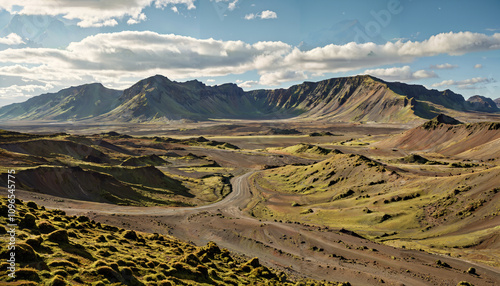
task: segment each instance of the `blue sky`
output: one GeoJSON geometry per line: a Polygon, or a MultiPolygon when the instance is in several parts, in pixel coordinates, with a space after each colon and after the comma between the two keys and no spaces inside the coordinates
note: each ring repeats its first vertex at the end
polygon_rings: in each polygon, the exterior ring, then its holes
{"type": "Polygon", "coordinates": [[[144,78],[158,73],[178,81],[198,79],[209,85],[234,82],[245,89],[288,87],[298,83],[359,74],[370,74],[389,81],[401,81],[441,90],[450,89],[467,97],[478,94],[495,99],[500,97],[500,21],[498,17],[500,1],[438,1],[384,0],[380,1],[288,0],[119,0],[84,1],[63,0],[26,0],[16,6],[13,1],[0,1],[0,105],[24,101],[30,97],[72,86],[93,82],[102,82],[106,87],[123,89],[144,78]]]}

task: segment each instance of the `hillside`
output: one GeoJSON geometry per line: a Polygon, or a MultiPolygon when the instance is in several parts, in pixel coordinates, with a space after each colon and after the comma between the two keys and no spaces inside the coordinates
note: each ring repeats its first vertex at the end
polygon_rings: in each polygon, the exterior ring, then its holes
{"type": "Polygon", "coordinates": [[[175,82],[159,74],[142,80],[122,91],[108,89],[99,84],[84,85],[34,97],[25,102],[10,105],[0,108],[0,120],[54,120],[59,121],[78,120],[116,122],[162,122],[174,120],[247,119],[275,119],[279,118],[318,119],[349,122],[413,122],[432,118],[441,113],[452,112],[485,112],[490,113],[500,111],[491,99],[479,96],[472,97],[467,101],[460,95],[448,90],[443,91],[429,90],[422,86],[386,82],[371,76],[365,75],[330,79],[317,82],[305,82],[286,89],[244,91],[236,85],[231,83],[215,86],[208,86],[196,80],[184,82],[175,82]]]}
{"type": "Polygon", "coordinates": [[[357,76],[344,78],[335,78],[314,83],[308,82],[285,89],[271,90],[261,90],[250,92],[254,97],[265,99],[266,104],[270,110],[278,110],[282,112],[291,112],[299,114],[301,118],[330,119],[345,121],[374,121],[385,122],[408,121],[419,119],[414,114],[412,107],[413,102],[404,96],[399,95],[390,90],[380,80],[367,76],[357,76]]]}
{"type": "MultiPolygon", "coordinates": [[[[246,260],[210,242],[204,246],[195,246],[167,235],[143,233],[116,227],[94,221],[84,216],[69,216],[59,210],[48,210],[32,202],[15,201],[19,217],[19,228],[16,228],[17,239],[16,248],[16,278],[12,279],[8,276],[7,263],[10,251],[5,248],[0,252],[2,263],[0,283],[31,286],[36,285],[203,285],[234,285],[238,284],[297,285],[286,274],[262,265],[257,258],[246,260]]],[[[6,235],[8,228],[7,218],[3,215],[0,219],[0,234],[6,235]]],[[[315,285],[351,285],[346,284],[314,281],[303,279],[303,283],[315,282],[315,285]]],[[[0,208],[3,212],[7,212],[6,198],[2,197],[0,208]]]]}
{"type": "Polygon", "coordinates": [[[200,82],[195,80],[182,83],[174,82],[163,76],[157,75],[152,77],[142,80],[124,91],[120,98],[122,104],[110,112],[98,117],[99,120],[135,122],[162,120],[176,120],[183,119],[200,120],[212,118],[240,118],[255,117],[258,111],[255,106],[255,102],[245,97],[244,92],[242,89],[233,84],[227,84],[213,87],[207,86],[200,82]]]}
{"type": "Polygon", "coordinates": [[[472,108],[473,109],[479,111],[489,112],[494,111],[492,112],[498,111],[500,110],[497,105],[492,99],[484,97],[479,95],[477,95],[470,97],[467,101],[467,102],[472,108]]]}
{"type": "Polygon", "coordinates": [[[68,88],[55,93],[49,93],[31,98],[22,103],[16,103],[0,108],[0,118],[11,120],[56,120],[60,121],[77,120],[94,117],[112,110],[120,104],[119,98],[122,93],[122,91],[105,88],[102,84],[97,83],[68,88]]]}
{"type": "Polygon", "coordinates": [[[394,246],[417,249],[462,257],[498,265],[498,247],[499,167],[474,164],[426,164],[426,162],[399,162],[387,164],[364,156],[353,154],[336,154],[323,161],[305,166],[287,166],[265,170],[255,175],[253,183],[257,186],[251,190],[259,193],[261,200],[252,206],[252,214],[261,220],[270,219],[292,221],[332,227],[342,227],[368,238],[394,246]],[[419,163],[418,167],[410,166],[419,163]]]}
{"type": "Polygon", "coordinates": [[[485,122],[465,124],[458,122],[452,118],[441,115],[418,127],[409,130],[401,134],[388,139],[374,145],[378,147],[389,148],[396,148],[404,150],[433,152],[448,156],[456,156],[473,159],[481,159],[483,160],[500,158],[500,122],[485,122]]]}
{"type": "MultiPolygon", "coordinates": [[[[176,139],[156,137],[150,138],[146,137],[138,138],[109,133],[89,136],[76,136],[65,134],[37,135],[0,130],[0,184],[7,185],[6,174],[8,168],[16,168],[19,187],[30,192],[83,201],[100,202],[123,205],[183,205],[204,204],[219,200],[230,191],[227,175],[220,173],[225,169],[209,158],[201,157],[197,160],[183,157],[172,157],[171,148],[184,148],[190,146],[202,146],[224,150],[229,149],[233,150],[238,147],[224,142],[212,141],[200,137],[180,140],[176,139]],[[184,167],[194,167],[200,165],[213,167],[213,172],[207,172],[201,176],[179,171],[177,166],[184,167]],[[180,173],[175,175],[168,172],[180,173]]],[[[188,156],[187,150],[180,153],[188,156]]]]}

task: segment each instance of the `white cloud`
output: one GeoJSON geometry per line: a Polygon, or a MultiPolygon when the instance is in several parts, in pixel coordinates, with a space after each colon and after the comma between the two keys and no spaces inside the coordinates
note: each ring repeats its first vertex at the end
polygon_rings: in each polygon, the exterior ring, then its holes
{"type": "Polygon", "coordinates": [[[0,51],[0,63],[8,63],[8,66],[0,67],[0,75],[21,76],[28,79],[41,79],[59,82],[70,75],[76,77],[82,77],[89,75],[99,81],[120,81],[120,78],[135,78],[139,79],[154,74],[163,74],[174,79],[207,76],[217,76],[231,74],[238,74],[257,69],[257,66],[265,68],[265,64],[274,62],[290,51],[291,47],[283,42],[258,42],[254,44],[248,44],[241,41],[223,41],[211,39],[203,39],[174,35],[164,35],[152,32],[124,31],[126,32],[99,34],[88,37],[79,42],[73,42],[65,49],[35,48],[11,49],[0,51]],[[35,66],[29,68],[23,65],[35,66]]]}
{"type": "Polygon", "coordinates": [[[409,66],[405,66],[403,67],[395,67],[383,69],[377,69],[365,70],[364,74],[368,74],[377,77],[379,77],[385,80],[396,80],[405,81],[421,79],[426,78],[434,78],[438,76],[432,71],[420,70],[413,72],[409,66]]]}
{"type": "Polygon", "coordinates": [[[184,5],[186,6],[188,10],[194,9],[196,8],[195,3],[194,5],[195,0],[155,0],[155,4],[157,8],[167,7],[169,5],[184,5]]]}
{"type": "Polygon", "coordinates": [[[344,45],[337,45],[331,44],[323,47],[319,47],[306,51],[302,51],[296,48],[284,58],[282,64],[275,68],[297,69],[320,73],[344,72],[369,67],[399,63],[406,63],[411,62],[420,57],[429,57],[441,54],[456,55],[473,52],[482,51],[496,50],[500,49],[500,34],[496,34],[489,36],[482,34],[467,32],[460,32],[458,33],[447,33],[435,35],[424,41],[420,42],[415,42],[411,41],[405,42],[399,41],[378,45],[374,43],[366,43],[360,44],[352,42],[344,45]]]}
{"type": "Polygon", "coordinates": [[[0,36],[0,44],[7,45],[14,45],[25,44],[25,43],[20,36],[14,33],[11,33],[5,37],[1,38],[0,36]]]}
{"type": "Polygon", "coordinates": [[[482,68],[482,64],[477,64],[473,67],[476,69],[481,69],[482,68]]]}
{"type": "Polygon", "coordinates": [[[243,81],[239,80],[239,83],[237,80],[237,85],[242,88],[250,88],[258,84],[260,83],[257,81],[251,81],[253,80],[247,81],[243,81]]]}
{"type": "Polygon", "coordinates": [[[494,79],[490,78],[486,78],[476,77],[477,78],[473,78],[459,81],[451,80],[445,80],[441,82],[433,84],[432,83],[432,87],[453,86],[458,86],[458,88],[463,89],[475,89],[485,84],[496,82],[494,79]]]}
{"type": "Polygon", "coordinates": [[[256,18],[256,14],[251,13],[244,16],[245,21],[246,20],[251,20],[256,18]]]}
{"type": "Polygon", "coordinates": [[[8,87],[2,88],[0,88],[0,98],[5,98],[24,97],[28,97],[27,94],[31,94],[35,92],[43,93],[44,92],[54,87],[50,84],[40,85],[28,84],[26,85],[12,85],[8,87]]]}
{"type": "Polygon", "coordinates": [[[447,63],[444,64],[432,65],[431,64],[430,69],[453,69],[458,68],[458,65],[454,65],[447,63]]]}
{"type": "Polygon", "coordinates": [[[141,15],[144,8],[154,3],[155,7],[160,8],[166,7],[169,5],[183,5],[190,9],[195,9],[194,0],[110,0],[86,1],[64,0],[23,0],[23,2],[6,0],[0,0],[0,9],[4,9],[13,14],[40,15],[63,15],[64,18],[81,20],[77,23],[81,27],[93,27],[114,26],[118,24],[116,19],[122,19],[125,17],[131,17],[126,23],[133,24],[138,23],[141,19],[141,15]],[[22,7],[19,11],[18,7],[22,7]]]}
{"type": "Polygon", "coordinates": [[[171,7],[171,10],[175,13],[179,14],[178,8],[176,6],[172,6],[174,7],[171,7]]]}
{"type": "MultiPolygon", "coordinates": [[[[127,22],[128,25],[131,25],[139,23],[146,20],[147,18],[145,14],[144,13],[140,13],[136,18],[130,18],[127,22]]],[[[172,10],[177,10],[177,7],[173,5],[172,10]]]]}
{"type": "Polygon", "coordinates": [[[229,3],[228,5],[228,9],[231,11],[233,11],[236,7],[236,3],[237,5],[238,0],[234,0],[234,1],[229,3]]]}
{"type": "Polygon", "coordinates": [[[280,71],[279,71],[267,73],[262,74],[260,78],[260,82],[258,82],[262,85],[274,86],[284,82],[294,81],[298,81],[307,79],[308,77],[305,72],[300,71],[288,70],[282,70],[280,71]]]}
{"type": "MultiPolygon", "coordinates": [[[[376,76],[405,80],[437,77],[432,71],[421,70],[413,71],[409,67],[382,69],[373,69],[373,67],[411,62],[420,57],[429,57],[444,53],[451,55],[500,49],[500,33],[489,36],[472,33],[450,33],[433,36],[423,42],[389,42],[385,44],[366,43],[362,44],[350,43],[343,45],[329,45],[306,51],[302,51],[282,42],[260,42],[249,44],[242,41],[226,41],[211,39],[204,39],[145,31],[124,31],[116,33],[104,33],[90,36],[78,42],[74,42],[64,49],[38,48],[5,49],[0,51],[0,76],[12,76],[30,80],[42,81],[58,87],[97,81],[115,88],[124,88],[135,80],[156,74],[162,74],[173,79],[185,79],[199,77],[214,77],[232,74],[241,74],[251,71],[259,73],[261,85],[277,85],[285,82],[303,80],[316,75],[365,69],[376,76]],[[454,43],[443,48],[445,41],[454,43]]],[[[463,82],[460,86],[464,87],[468,84],[463,82]]]]}
{"type": "Polygon", "coordinates": [[[276,12],[268,10],[267,10],[260,12],[260,18],[263,19],[276,19],[277,17],[277,16],[276,12]]]}
{"type": "Polygon", "coordinates": [[[276,12],[268,10],[266,10],[256,14],[252,13],[245,15],[244,19],[247,20],[252,20],[257,18],[262,19],[276,19],[277,17],[277,16],[276,12]]]}

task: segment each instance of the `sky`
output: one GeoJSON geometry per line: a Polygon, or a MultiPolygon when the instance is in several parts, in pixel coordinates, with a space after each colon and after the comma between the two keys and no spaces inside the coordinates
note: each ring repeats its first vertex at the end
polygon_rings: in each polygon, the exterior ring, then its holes
{"type": "Polygon", "coordinates": [[[466,98],[477,94],[495,99],[500,97],[500,1],[412,0],[349,1],[344,0],[82,0],[0,0],[0,106],[24,101],[33,96],[87,83],[100,82],[109,88],[124,89],[144,78],[159,74],[176,81],[199,80],[210,86],[232,82],[247,90],[266,88],[285,88],[307,81],[319,81],[328,78],[367,74],[389,81],[399,81],[440,90],[450,89],[466,98]]]}

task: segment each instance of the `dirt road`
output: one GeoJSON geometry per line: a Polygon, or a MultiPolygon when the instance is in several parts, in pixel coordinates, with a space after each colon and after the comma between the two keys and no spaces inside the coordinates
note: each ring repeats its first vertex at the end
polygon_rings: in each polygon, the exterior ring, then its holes
{"type": "Polygon", "coordinates": [[[257,171],[251,171],[232,179],[233,191],[221,201],[207,206],[174,208],[156,207],[131,207],[91,202],[85,202],[20,191],[20,197],[26,200],[33,200],[47,207],[63,209],[69,214],[83,214],[101,222],[141,231],[168,234],[199,245],[212,241],[232,251],[252,257],[256,256],[264,263],[298,277],[306,277],[336,281],[348,281],[354,285],[455,285],[460,281],[468,281],[476,285],[498,285],[500,281],[500,270],[491,267],[475,265],[455,258],[434,255],[418,251],[398,249],[376,243],[351,235],[342,233],[335,229],[272,221],[261,221],[247,215],[241,211],[253,197],[248,178],[257,171]],[[437,267],[436,263],[438,259],[449,264],[450,268],[437,267]],[[478,275],[463,273],[471,266],[476,268],[478,275]]]}

